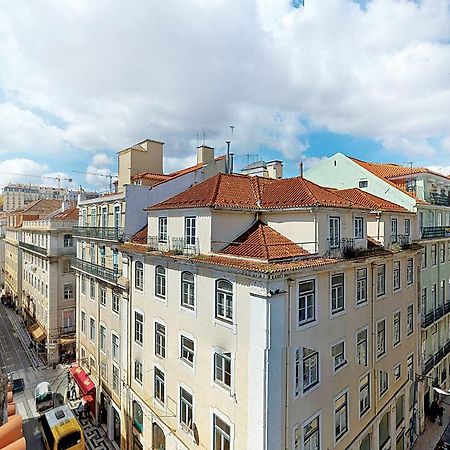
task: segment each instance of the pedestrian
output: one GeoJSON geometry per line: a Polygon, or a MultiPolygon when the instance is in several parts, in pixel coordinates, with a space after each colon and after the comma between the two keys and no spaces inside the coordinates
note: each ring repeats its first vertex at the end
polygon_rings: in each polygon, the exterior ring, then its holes
{"type": "Polygon", "coordinates": [[[438,407],[437,414],[439,418],[439,425],[442,426],[443,426],[443,416],[444,406],[443,408],[441,404],[438,407]]]}
{"type": "Polygon", "coordinates": [[[439,412],[439,407],[438,403],[436,399],[434,399],[430,407],[430,413],[431,421],[434,423],[439,412]]]}

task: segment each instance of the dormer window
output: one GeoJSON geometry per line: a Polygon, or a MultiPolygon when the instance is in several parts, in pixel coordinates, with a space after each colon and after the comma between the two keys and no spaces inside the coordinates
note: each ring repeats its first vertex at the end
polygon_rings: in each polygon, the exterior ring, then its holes
{"type": "Polygon", "coordinates": [[[363,180],[359,180],[359,188],[367,188],[368,186],[368,180],[361,179],[363,180]]]}

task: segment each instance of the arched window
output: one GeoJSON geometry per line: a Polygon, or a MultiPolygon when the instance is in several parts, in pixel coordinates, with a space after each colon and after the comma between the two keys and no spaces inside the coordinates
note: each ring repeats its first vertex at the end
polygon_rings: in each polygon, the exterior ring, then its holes
{"type": "Polygon", "coordinates": [[[157,297],[164,298],[165,300],[166,294],[166,271],[164,267],[160,266],[156,266],[155,271],[155,294],[157,297]]]}
{"type": "Polygon", "coordinates": [[[141,405],[135,401],[133,401],[133,424],[136,429],[141,433],[143,432],[143,411],[141,405]]]}
{"type": "Polygon", "coordinates": [[[195,307],[195,292],[194,279],[194,275],[190,272],[184,271],[181,275],[181,306],[193,310],[195,307]]]}
{"type": "Polygon", "coordinates": [[[221,279],[216,281],[216,288],[215,311],[215,316],[217,319],[231,323],[233,322],[233,290],[231,282],[221,279]]]}
{"type": "Polygon", "coordinates": [[[140,261],[136,261],[135,266],[135,288],[142,291],[143,290],[144,274],[143,263],[140,261]]]}

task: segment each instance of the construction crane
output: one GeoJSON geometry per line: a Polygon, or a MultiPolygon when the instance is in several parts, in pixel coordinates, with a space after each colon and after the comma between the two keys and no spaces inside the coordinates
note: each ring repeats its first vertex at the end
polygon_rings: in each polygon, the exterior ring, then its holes
{"type": "Polygon", "coordinates": [[[108,174],[104,174],[87,172],[77,171],[72,171],[75,173],[85,174],[89,175],[96,176],[104,177],[109,179],[109,192],[112,192],[112,179],[114,178],[118,178],[118,176],[110,173],[108,174]]]}
{"type": "Polygon", "coordinates": [[[3,172],[3,173],[11,175],[16,175],[26,177],[32,177],[50,179],[57,180],[58,182],[58,188],[61,188],[61,181],[66,181],[71,182],[74,180],[71,178],[67,178],[60,176],[50,176],[26,174],[10,172],[3,172]]]}

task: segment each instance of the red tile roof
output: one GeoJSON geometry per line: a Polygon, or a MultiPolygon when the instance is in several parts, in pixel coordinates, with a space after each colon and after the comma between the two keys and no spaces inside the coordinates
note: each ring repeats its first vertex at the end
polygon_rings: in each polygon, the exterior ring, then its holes
{"type": "MultiPolygon", "coordinates": [[[[299,208],[316,206],[327,207],[348,208],[357,207],[354,203],[337,194],[334,190],[322,187],[305,178],[299,177],[284,179],[273,179],[243,175],[218,174],[165,201],[145,209],[150,210],[190,208],[201,207],[239,209],[250,210],[294,208],[299,208]]],[[[362,209],[370,209],[362,205],[357,205],[362,209]]]]}
{"type": "Polygon", "coordinates": [[[343,189],[334,191],[338,194],[349,200],[359,205],[363,205],[373,210],[391,212],[408,213],[409,211],[402,207],[396,204],[389,201],[376,196],[372,194],[362,190],[358,188],[353,188],[349,189],[343,189]]]}
{"type": "Polygon", "coordinates": [[[377,176],[383,178],[392,178],[406,176],[421,173],[432,173],[436,175],[445,176],[431,171],[429,169],[422,167],[407,167],[392,163],[376,163],[363,161],[352,157],[349,158],[362,167],[363,167],[377,176]]]}
{"type": "Polygon", "coordinates": [[[147,224],[131,237],[130,242],[133,244],[139,244],[143,245],[147,244],[148,225],[147,224]]]}
{"type": "Polygon", "coordinates": [[[60,221],[67,220],[78,220],[79,212],[78,213],[78,208],[76,206],[68,208],[64,211],[57,214],[51,217],[52,220],[62,220],[60,221]]]}
{"type": "Polygon", "coordinates": [[[270,227],[261,221],[256,221],[252,226],[232,242],[225,247],[220,253],[230,255],[260,259],[268,262],[285,259],[290,259],[310,254],[307,251],[270,227]]]}

